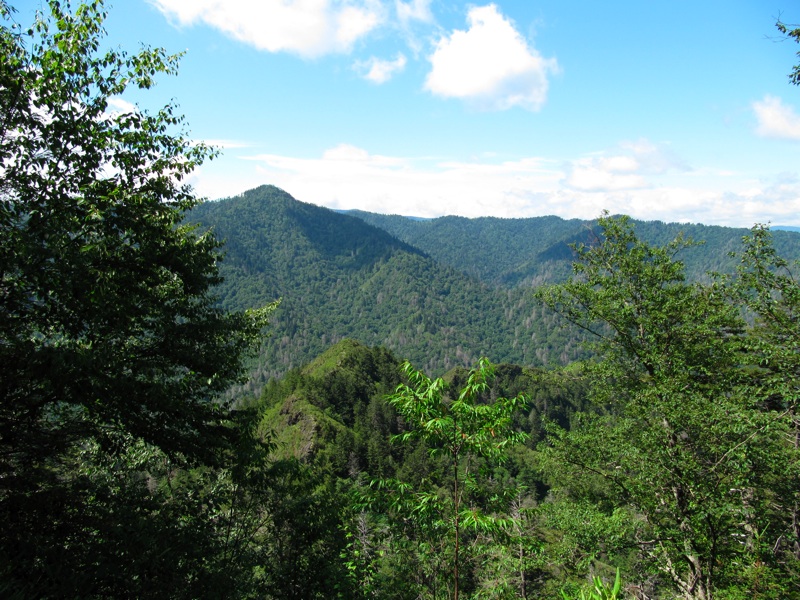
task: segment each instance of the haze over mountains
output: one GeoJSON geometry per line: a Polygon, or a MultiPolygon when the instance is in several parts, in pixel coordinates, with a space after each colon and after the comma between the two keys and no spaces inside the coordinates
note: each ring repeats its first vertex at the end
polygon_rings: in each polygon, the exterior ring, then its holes
{"type": "MultiPolygon", "coordinates": [[[[282,298],[253,374],[253,387],[309,361],[343,338],[354,338],[371,346],[382,345],[431,373],[441,373],[457,365],[470,365],[483,355],[493,361],[542,366],[564,364],[579,358],[582,335],[539,306],[529,293],[532,286],[562,281],[571,274],[572,243],[590,243],[596,236],[591,222],[550,217],[519,219],[441,217],[430,221],[352,211],[345,214],[299,201],[274,186],[261,186],[238,196],[201,205],[192,212],[192,219],[227,242],[221,270],[225,280],[218,291],[221,304],[228,308],[249,308],[282,298]]],[[[705,244],[688,249],[682,256],[690,278],[702,278],[707,271],[732,271],[736,260],[728,255],[737,249],[747,230],[710,226],[636,222],[637,234],[652,243],[664,244],[681,232],[705,244]]],[[[789,260],[800,257],[800,234],[775,231],[776,249],[789,260]]]]}

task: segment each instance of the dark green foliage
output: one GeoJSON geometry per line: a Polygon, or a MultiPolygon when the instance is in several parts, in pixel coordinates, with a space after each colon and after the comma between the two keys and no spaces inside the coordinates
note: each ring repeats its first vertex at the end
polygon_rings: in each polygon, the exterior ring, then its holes
{"type": "MultiPolygon", "coordinates": [[[[436,374],[471,363],[484,354],[501,362],[555,367],[588,357],[581,347],[582,333],[532,300],[528,288],[568,279],[574,254],[569,243],[587,243],[598,236],[597,224],[546,217],[534,219],[468,219],[449,217],[425,221],[354,212],[359,218],[296,201],[278,188],[265,186],[230,199],[198,206],[192,218],[227,240],[227,255],[221,269],[227,280],[218,290],[223,306],[238,309],[256,306],[280,296],[285,300],[275,316],[274,331],[254,369],[249,392],[323,352],[331,344],[349,336],[370,345],[382,345],[436,374]]],[[[664,244],[681,231],[705,243],[685,248],[682,253],[688,281],[710,281],[707,271],[734,272],[736,264],[728,253],[736,249],[745,230],[697,225],[633,222],[634,232],[650,244],[664,244]]],[[[800,236],[791,232],[776,232],[777,251],[788,258],[800,256],[800,236]]]]}
{"type": "Polygon", "coordinates": [[[226,240],[226,259],[220,270],[227,280],[217,289],[223,306],[235,309],[257,306],[278,296],[283,299],[272,326],[273,335],[267,341],[260,361],[253,371],[258,385],[312,359],[332,344],[349,337],[370,345],[382,345],[438,373],[473,362],[483,354],[522,364],[563,364],[578,357],[574,330],[563,328],[555,316],[543,317],[541,309],[521,290],[497,290],[437,263],[422,252],[353,217],[297,201],[276,187],[264,186],[234,198],[201,205],[192,211],[192,219],[226,240]]]}
{"type": "MultiPolygon", "coordinates": [[[[778,483],[786,475],[796,482],[796,474],[786,472],[786,464],[796,464],[794,439],[786,436],[795,425],[789,408],[783,410],[765,403],[761,366],[769,363],[749,349],[761,326],[749,332],[728,287],[717,284],[688,283],[678,253],[690,243],[679,238],[662,247],[651,246],[637,238],[628,219],[601,218],[603,235],[596,245],[576,247],[579,258],[572,281],[537,292],[543,302],[595,336],[598,359],[587,366],[592,396],[598,405],[612,407],[611,413],[586,413],[570,432],[555,430],[544,455],[552,483],[573,502],[585,502],[607,515],[626,509],[640,519],[629,539],[644,559],[686,598],[709,599],[726,590],[743,588],[760,594],[792,572],[792,554],[781,552],[783,541],[796,538],[790,524],[797,497],[795,486],[778,483]],[[774,568],[769,581],[758,583],[751,573],[767,564],[774,568]],[[765,546],[772,543],[772,557],[765,546]]],[[[751,300],[750,308],[759,314],[782,298],[775,312],[794,311],[795,284],[763,274],[776,264],[758,243],[750,242],[734,291],[751,300]]],[[[786,388],[776,378],[769,382],[770,396],[786,388]]],[[[783,337],[795,329],[794,321],[779,326],[783,337]]]]}
{"type": "MultiPolygon", "coordinates": [[[[796,580],[800,573],[800,416],[798,410],[800,371],[800,329],[797,324],[800,307],[800,289],[788,262],[775,250],[771,233],[764,226],[755,226],[744,240],[744,249],[738,254],[740,266],[735,277],[726,281],[728,291],[734,299],[745,307],[749,316],[754,316],[754,324],[744,342],[743,353],[748,369],[742,383],[753,402],[769,419],[773,435],[783,442],[764,449],[760,460],[769,466],[770,478],[765,480],[770,501],[760,519],[770,526],[759,532],[758,539],[752,549],[760,568],[751,568],[750,575],[769,584],[771,574],[789,570],[796,580]],[[761,568],[767,576],[758,573],[761,568]]],[[[787,588],[781,587],[774,595],[785,593],[787,588]]]]}
{"type": "MultiPolygon", "coordinates": [[[[350,597],[415,598],[420,591],[443,596],[452,562],[452,539],[446,518],[455,480],[449,455],[434,451],[437,445],[428,440],[410,438],[404,443],[390,443],[390,438],[410,433],[409,424],[384,398],[400,384],[400,362],[383,348],[369,348],[351,340],[343,340],[305,367],[289,372],[282,380],[269,382],[261,397],[262,431],[272,430],[277,444],[276,455],[297,457],[324,488],[341,492],[329,502],[354,502],[353,512],[344,514],[342,524],[348,540],[339,572],[357,585],[350,597]],[[408,517],[421,502],[426,506],[425,516],[408,517]],[[384,482],[379,489],[367,483],[377,478],[384,482]]],[[[503,464],[495,464],[476,454],[471,458],[468,478],[460,477],[467,526],[463,530],[462,593],[483,598],[502,588],[508,595],[525,587],[530,595],[542,587],[541,578],[552,576],[542,561],[541,537],[533,530],[542,519],[532,512],[537,498],[543,498],[547,491],[535,466],[533,450],[523,445],[508,448],[503,464]],[[476,523],[488,523],[487,517],[506,514],[503,528],[487,532],[469,524],[482,515],[476,523]]],[[[581,383],[572,373],[562,375],[505,364],[495,367],[495,376],[478,403],[521,394],[535,398],[529,410],[513,412],[510,426],[516,431],[542,431],[541,418],[562,419],[568,425],[574,412],[587,405],[581,383]]],[[[463,389],[469,381],[470,372],[460,367],[446,374],[443,380],[450,389],[463,389]]]]}
{"type": "Polygon", "coordinates": [[[149,479],[164,474],[163,460],[177,466],[219,463],[221,450],[234,446],[239,436],[218,396],[243,374],[242,356],[258,343],[270,307],[254,313],[228,313],[219,308],[209,290],[221,281],[217,268],[219,241],[182,223],[185,213],[198,203],[183,179],[212,152],[189,142],[171,105],[151,114],[142,110],[110,115],[109,100],[129,87],[149,88],[158,74],[175,72],[178,59],[157,48],[130,55],[118,50],[99,52],[104,15],[101,1],[83,5],[71,12],[68,4],[53,1],[27,32],[14,23],[9,6],[0,1],[0,165],[0,521],[0,589],[5,597],[143,597],[196,595],[202,584],[217,590],[222,572],[209,567],[211,505],[148,488],[149,479]]]}
{"type": "MultiPolygon", "coordinates": [[[[348,213],[386,231],[407,243],[422,250],[439,262],[457,269],[491,285],[503,287],[529,287],[562,282],[569,278],[575,255],[570,245],[586,243],[598,234],[596,223],[578,220],[565,220],[554,216],[519,219],[506,219],[487,217],[471,219],[449,216],[426,220],[417,220],[396,215],[384,215],[349,210],[348,213]]],[[[682,256],[688,280],[706,279],[710,271],[733,272],[737,263],[728,254],[739,248],[741,238],[747,230],[695,224],[631,221],[637,236],[649,244],[664,245],[681,233],[687,238],[703,241],[703,245],[686,249],[682,256]]],[[[790,260],[800,257],[800,237],[788,232],[776,232],[775,243],[780,254],[790,260]]]]}
{"type": "Polygon", "coordinates": [[[572,252],[567,244],[571,237],[583,235],[592,224],[578,220],[564,220],[553,216],[524,219],[505,219],[486,217],[472,219],[450,216],[427,220],[417,220],[395,215],[384,215],[349,210],[348,213],[388,232],[400,239],[424,251],[441,263],[452,267],[489,284],[507,286],[538,284],[542,281],[560,280],[568,276],[572,252]]]}

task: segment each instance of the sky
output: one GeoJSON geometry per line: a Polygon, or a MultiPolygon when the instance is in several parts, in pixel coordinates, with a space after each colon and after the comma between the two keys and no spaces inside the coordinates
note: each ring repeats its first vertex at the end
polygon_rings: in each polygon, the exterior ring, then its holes
{"type": "MultiPolygon", "coordinates": [[[[154,89],[114,99],[117,105],[153,110],[172,100],[186,117],[190,137],[218,146],[223,153],[190,176],[197,194],[212,199],[234,196],[262,184],[274,184],[302,201],[333,208],[427,217],[447,215],[512,217],[557,216],[592,220],[604,210],[640,219],[750,227],[755,223],[800,226],[800,90],[788,80],[800,46],[779,34],[775,22],[800,23],[797,0],[609,0],[504,0],[471,3],[448,0],[118,0],[108,3],[107,44],[134,51],[143,44],[185,53],[178,76],[162,78],[154,89]]],[[[11,0],[20,22],[26,24],[42,0],[11,0]]]]}

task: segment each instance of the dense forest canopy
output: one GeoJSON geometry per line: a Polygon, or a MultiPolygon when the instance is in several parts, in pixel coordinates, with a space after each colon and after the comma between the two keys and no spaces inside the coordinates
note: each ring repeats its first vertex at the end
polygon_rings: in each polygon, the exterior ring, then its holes
{"type": "Polygon", "coordinates": [[[189,218],[227,242],[221,272],[226,279],[217,289],[223,307],[242,309],[283,298],[256,369],[258,384],[311,360],[331,344],[349,336],[371,345],[385,346],[438,375],[457,365],[471,365],[481,356],[524,364],[564,364],[579,357],[579,335],[561,325],[555,315],[546,315],[525,289],[497,289],[438,261],[422,251],[357,218],[299,201],[274,186],[262,186],[234,198],[202,204],[193,210],[189,218]]]}
{"type": "MultiPolygon", "coordinates": [[[[332,343],[347,337],[388,348],[436,376],[456,366],[469,366],[485,355],[497,361],[551,367],[562,366],[588,355],[580,347],[585,334],[542,307],[529,292],[532,287],[568,280],[575,255],[570,245],[598,239],[597,224],[563,220],[556,217],[525,219],[482,219],[446,218],[424,221],[357,213],[359,218],[295,200],[288,193],[273,186],[262,186],[232,198],[202,204],[194,209],[189,218],[227,242],[221,272],[226,279],[216,290],[224,307],[242,309],[283,298],[256,366],[250,388],[253,393],[268,380],[313,359],[332,343]],[[527,273],[519,279],[511,273],[527,273]]],[[[709,271],[733,274],[737,261],[729,254],[738,249],[747,230],[634,221],[635,232],[651,244],[663,245],[685,229],[685,235],[703,243],[686,247],[681,254],[689,279],[709,281],[709,271]]],[[[800,236],[791,232],[775,232],[776,247],[789,261],[800,257],[800,236]]]]}
{"type": "MultiPolygon", "coordinates": [[[[102,51],[104,3],[65,4],[52,0],[28,30],[15,23],[13,7],[0,0],[0,400],[0,596],[11,598],[141,598],[408,599],[612,598],[712,600],[800,598],[800,289],[795,278],[799,235],[756,226],[750,231],[641,222],[605,215],[589,223],[547,218],[516,220],[446,218],[424,221],[362,213],[346,215],[299,202],[270,185],[218,203],[200,203],[185,182],[188,174],[215,152],[189,141],[174,107],[111,113],[109,99],[176,71],[178,58],[158,49],[102,51]]],[[[800,31],[778,25],[796,41],[800,31]]]]}
{"type": "MultiPolygon", "coordinates": [[[[457,269],[491,285],[500,287],[533,286],[564,281],[571,275],[571,264],[575,257],[570,245],[587,241],[597,234],[594,221],[568,220],[553,216],[518,219],[505,219],[489,217],[471,219],[451,216],[422,220],[393,215],[382,215],[358,211],[346,212],[382,229],[428,254],[439,262],[457,269]]],[[[644,240],[652,244],[664,245],[679,234],[702,243],[685,249],[681,255],[689,279],[702,279],[710,272],[732,272],[737,264],[730,253],[740,248],[742,237],[748,233],[746,229],[685,223],[666,223],[658,221],[633,221],[635,232],[644,240]]],[[[788,231],[775,231],[773,237],[775,246],[782,255],[792,260],[800,257],[797,237],[788,231]]]]}
{"type": "Polygon", "coordinates": [[[104,16],[102,3],[82,4],[73,12],[54,1],[27,31],[15,24],[11,7],[0,1],[2,60],[0,75],[0,261],[2,273],[0,288],[0,519],[0,589],[5,597],[151,596],[159,586],[186,585],[200,565],[191,545],[202,546],[203,529],[181,531],[179,512],[172,515],[163,490],[143,488],[143,472],[164,473],[180,466],[220,463],[221,452],[237,444],[241,433],[231,425],[230,408],[218,400],[220,394],[243,375],[243,356],[259,342],[270,306],[255,312],[229,312],[219,308],[210,290],[220,282],[217,265],[220,242],[181,222],[197,201],[183,179],[212,152],[204,146],[190,143],[171,105],[151,114],[141,110],[111,114],[108,99],[130,87],[147,89],[158,75],[174,73],[178,59],[159,50],[98,52],[104,16]],[[175,568],[157,567],[167,556],[175,568]]]}

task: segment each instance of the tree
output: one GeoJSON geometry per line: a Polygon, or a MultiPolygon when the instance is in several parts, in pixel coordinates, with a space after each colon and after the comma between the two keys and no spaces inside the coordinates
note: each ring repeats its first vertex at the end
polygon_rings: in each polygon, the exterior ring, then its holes
{"type": "MultiPolygon", "coordinates": [[[[800,43],[800,27],[791,28],[792,26],[785,24],[779,20],[776,24],[779,31],[786,36],[796,42],[800,43]]],[[[800,64],[793,65],[793,67],[789,77],[790,82],[794,85],[800,85],[800,64]]],[[[800,56],[800,52],[798,52],[798,56],[800,56]]]]}
{"type": "Polygon", "coordinates": [[[448,585],[450,598],[458,600],[460,587],[461,543],[465,532],[488,534],[500,531],[509,520],[498,517],[513,498],[506,498],[501,490],[480,490],[478,474],[480,458],[495,463],[504,463],[508,447],[526,440],[527,435],[515,429],[512,417],[515,411],[524,409],[527,400],[521,394],[513,398],[498,398],[491,402],[486,398],[495,369],[485,357],[468,373],[465,384],[458,394],[451,398],[448,384],[442,378],[432,379],[406,362],[401,368],[408,382],[400,384],[387,399],[403,418],[409,430],[394,437],[399,441],[424,440],[433,454],[443,456],[450,473],[451,491],[445,499],[435,490],[415,490],[407,483],[378,480],[372,484],[388,498],[388,506],[383,510],[396,516],[396,521],[404,521],[415,529],[421,546],[440,558],[443,554],[452,552],[452,580],[448,585]]]}
{"type": "MultiPolygon", "coordinates": [[[[55,563],[70,556],[69,546],[102,538],[102,532],[88,530],[101,525],[79,522],[94,493],[77,485],[80,470],[71,467],[82,448],[96,445],[106,457],[123,456],[131,444],[140,442],[180,464],[213,463],[237,432],[228,424],[229,408],[216,397],[242,375],[243,357],[257,343],[273,305],[248,313],[227,313],[216,307],[211,288],[218,283],[219,241],[182,223],[187,212],[199,202],[184,178],[215,151],[187,139],[183,122],[171,104],[151,114],[139,108],[114,112],[111,101],[129,88],[150,89],[158,75],[176,73],[178,58],[158,49],[144,49],[133,56],[117,49],[102,51],[104,8],[101,0],[79,5],[72,13],[69,4],[53,0],[28,30],[15,23],[13,7],[0,0],[0,307],[0,517],[4,524],[0,540],[0,572],[9,593],[29,584],[41,592],[59,584],[55,563]]],[[[86,564],[83,578],[101,577],[98,565],[86,564]]],[[[72,595],[93,595],[92,581],[87,581],[72,595]]]]}
{"type": "Polygon", "coordinates": [[[558,431],[549,453],[551,480],[577,497],[588,498],[609,508],[629,507],[642,518],[634,542],[685,598],[708,600],[724,587],[749,585],[743,578],[758,561],[751,551],[754,538],[765,529],[775,464],[782,442],[773,414],[766,412],[746,384],[743,349],[745,322],[721,285],[687,284],[677,253],[692,242],[679,238],[664,247],[651,247],[635,237],[628,217],[612,218],[605,215],[598,220],[602,235],[592,246],[575,246],[577,257],[571,282],[539,290],[536,295],[543,303],[594,335],[597,360],[587,365],[594,400],[602,410],[587,414],[571,432],[558,431]]]}
{"type": "Polygon", "coordinates": [[[744,249],[739,255],[740,263],[735,276],[726,279],[728,291],[734,301],[740,303],[755,320],[745,343],[747,362],[751,366],[746,384],[750,395],[761,404],[761,410],[773,416],[775,432],[780,432],[784,444],[775,448],[775,479],[770,486],[776,496],[769,510],[774,517],[770,538],[778,541],[766,545],[766,551],[759,556],[766,563],[787,563],[787,558],[792,557],[796,569],[800,563],[800,408],[798,404],[800,398],[800,329],[798,325],[800,314],[800,287],[795,277],[796,265],[792,266],[775,251],[770,231],[765,226],[755,225],[743,240],[744,249]]]}

